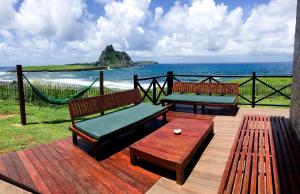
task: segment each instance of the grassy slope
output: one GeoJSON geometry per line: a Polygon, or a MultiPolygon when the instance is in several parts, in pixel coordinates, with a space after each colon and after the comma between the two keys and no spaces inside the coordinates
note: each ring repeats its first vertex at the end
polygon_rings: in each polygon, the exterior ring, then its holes
{"type": "Polygon", "coordinates": [[[70,124],[69,119],[69,115],[66,107],[58,109],[51,107],[47,106],[39,107],[35,105],[30,104],[26,104],[27,118],[28,125],[24,126],[21,126],[20,123],[19,111],[17,102],[11,101],[1,101],[0,106],[0,114],[15,114],[15,116],[8,118],[0,120],[0,154],[4,153],[23,149],[31,147],[40,144],[45,143],[59,139],[64,138],[70,135],[68,128],[70,124]]]}
{"type": "Polygon", "coordinates": [[[63,71],[67,70],[72,71],[70,70],[87,69],[92,69],[97,67],[93,64],[89,63],[83,63],[81,64],[75,64],[57,65],[39,66],[24,66],[23,69],[25,71],[63,71]]]}
{"type": "MultiPolygon", "coordinates": [[[[289,78],[259,78],[259,79],[268,84],[276,88],[277,89],[279,89],[291,83],[293,79],[289,78]]],[[[283,104],[287,105],[291,102],[288,99],[283,96],[282,97],[280,94],[276,94],[271,96],[270,97],[259,102],[259,103],[264,104],[283,104]]],[[[256,80],[257,97],[256,100],[257,100],[275,91],[271,89],[256,80]]],[[[229,82],[238,82],[239,84],[243,83],[249,79],[250,78],[241,78],[236,80],[232,80],[229,82]]],[[[243,91],[240,87],[240,93],[249,99],[251,99],[251,94],[247,94],[243,93],[243,91]]],[[[284,93],[289,94],[290,92],[290,87],[286,89],[281,91],[284,93]]],[[[243,99],[240,99],[240,102],[247,102],[243,99]]],[[[249,84],[253,83],[252,82],[251,80],[248,84],[249,84]]]]}

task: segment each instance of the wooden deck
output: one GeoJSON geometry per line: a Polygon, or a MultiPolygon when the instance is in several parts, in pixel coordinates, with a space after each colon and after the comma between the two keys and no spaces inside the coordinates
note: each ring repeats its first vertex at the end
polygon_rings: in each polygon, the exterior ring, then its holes
{"type": "MultiPolygon", "coordinates": [[[[147,193],[150,194],[162,193],[166,194],[171,193],[193,193],[202,194],[200,193],[210,194],[217,193],[220,183],[233,142],[242,117],[242,115],[249,114],[275,115],[279,116],[280,115],[287,117],[289,117],[289,109],[267,108],[241,108],[236,116],[216,116],[213,118],[214,122],[214,129],[215,135],[210,142],[201,156],[194,168],[192,172],[183,186],[177,185],[175,181],[162,177],[157,181],[147,193]]],[[[201,118],[201,115],[197,116],[201,118]]]]}
{"type": "MultiPolygon", "coordinates": [[[[184,185],[177,185],[175,180],[158,175],[155,171],[146,170],[138,166],[132,166],[130,162],[128,148],[123,149],[115,154],[101,161],[97,161],[89,155],[89,146],[79,141],[80,148],[73,145],[70,139],[63,140],[40,146],[30,149],[2,155],[0,158],[0,173],[43,193],[146,193],[217,193],[220,182],[240,121],[242,114],[255,114],[280,115],[288,117],[289,113],[289,109],[255,108],[256,109],[241,108],[236,116],[207,116],[199,114],[196,115],[188,113],[176,113],[172,112],[168,115],[168,119],[179,117],[191,118],[191,117],[203,120],[214,119],[214,130],[215,134],[201,155],[184,185]]],[[[13,193],[22,193],[21,189],[20,192],[13,193]]]]}
{"type": "Polygon", "coordinates": [[[144,193],[158,180],[159,176],[153,173],[147,171],[139,167],[130,166],[129,154],[128,149],[123,150],[108,158],[99,162],[72,144],[70,139],[67,139],[36,147],[32,149],[6,154],[0,157],[0,172],[16,181],[24,184],[42,193],[144,193]]]}

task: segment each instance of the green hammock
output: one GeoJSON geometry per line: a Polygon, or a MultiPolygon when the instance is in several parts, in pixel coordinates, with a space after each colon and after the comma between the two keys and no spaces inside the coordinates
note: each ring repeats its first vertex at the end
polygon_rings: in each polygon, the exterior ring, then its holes
{"type": "Polygon", "coordinates": [[[41,91],[31,83],[29,81],[25,75],[23,75],[23,76],[28,83],[32,89],[33,92],[42,100],[47,103],[57,105],[64,105],[68,103],[70,101],[81,97],[89,90],[90,90],[95,83],[98,79],[97,79],[89,86],[80,91],[74,95],[70,96],[69,98],[63,99],[56,99],[49,97],[44,93],[41,91]]]}

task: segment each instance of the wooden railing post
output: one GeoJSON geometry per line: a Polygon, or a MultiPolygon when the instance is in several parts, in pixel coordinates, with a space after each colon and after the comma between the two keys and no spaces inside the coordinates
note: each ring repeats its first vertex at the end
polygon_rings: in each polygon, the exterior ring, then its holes
{"type": "Polygon", "coordinates": [[[100,88],[99,89],[100,95],[104,95],[104,76],[103,71],[100,71],[99,74],[99,86],[100,88]]]}
{"type": "MultiPolygon", "coordinates": [[[[212,83],[212,78],[213,77],[209,76],[209,83],[212,83]]],[[[213,94],[209,93],[209,97],[210,96],[213,94]]]]}
{"type": "MultiPolygon", "coordinates": [[[[100,71],[99,74],[99,88],[100,86],[99,90],[100,96],[104,95],[104,76],[103,71],[100,71]]],[[[105,112],[103,111],[99,114],[104,115],[105,112]]]]}
{"type": "Polygon", "coordinates": [[[156,81],[154,77],[152,81],[153,85],[153,91],[151,92],[153,92],[152,96],[153,100],[153,105],[156,105],[157,101],[156,96],[156,81]]]}
{"type": "Polygon", "coordinates": [[[138,88],[138,75],[134,75],[134,87],[135,89],[138,88]]]}
{"type": "Polygon", "coordinates": [[[18,84],[18,95],[20,111],[21,123],[22,125],[26,125],[26,118],[25,101],[24,93],[23,76],[22,65],[16,65],[17,74],[18,84]]]}
{"type": "Polygon", "coordinates": [[[173,75],[173,71],[169,71],[168,73],[167,71],[167,95],[168,95],[172,94],[173,84],[173,80],[174,76],[173,75]]]}
{"type": "Polygon", "coordinates": [[[255,103],[256,89],[256,82],[255,84],[256,78],[256,72],[253,72],[252,77],[252,108],[255,108],[255,103]]]}

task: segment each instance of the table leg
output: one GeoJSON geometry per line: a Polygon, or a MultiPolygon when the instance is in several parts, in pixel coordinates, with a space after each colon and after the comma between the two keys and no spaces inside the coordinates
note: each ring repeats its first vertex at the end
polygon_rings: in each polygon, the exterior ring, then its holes
{"type": "Polygon", "coordinates": [[[182,164],[176,164],[176,180],[177,184],[178,184],[182,185],[184,182],[184,169],[182,164]]]}
{"type": "Polygon", "coordinates": [[[136,157],[133,152],[133,151],[130,150],[130,160],[132,165],[136,165],[136,157]]]}

